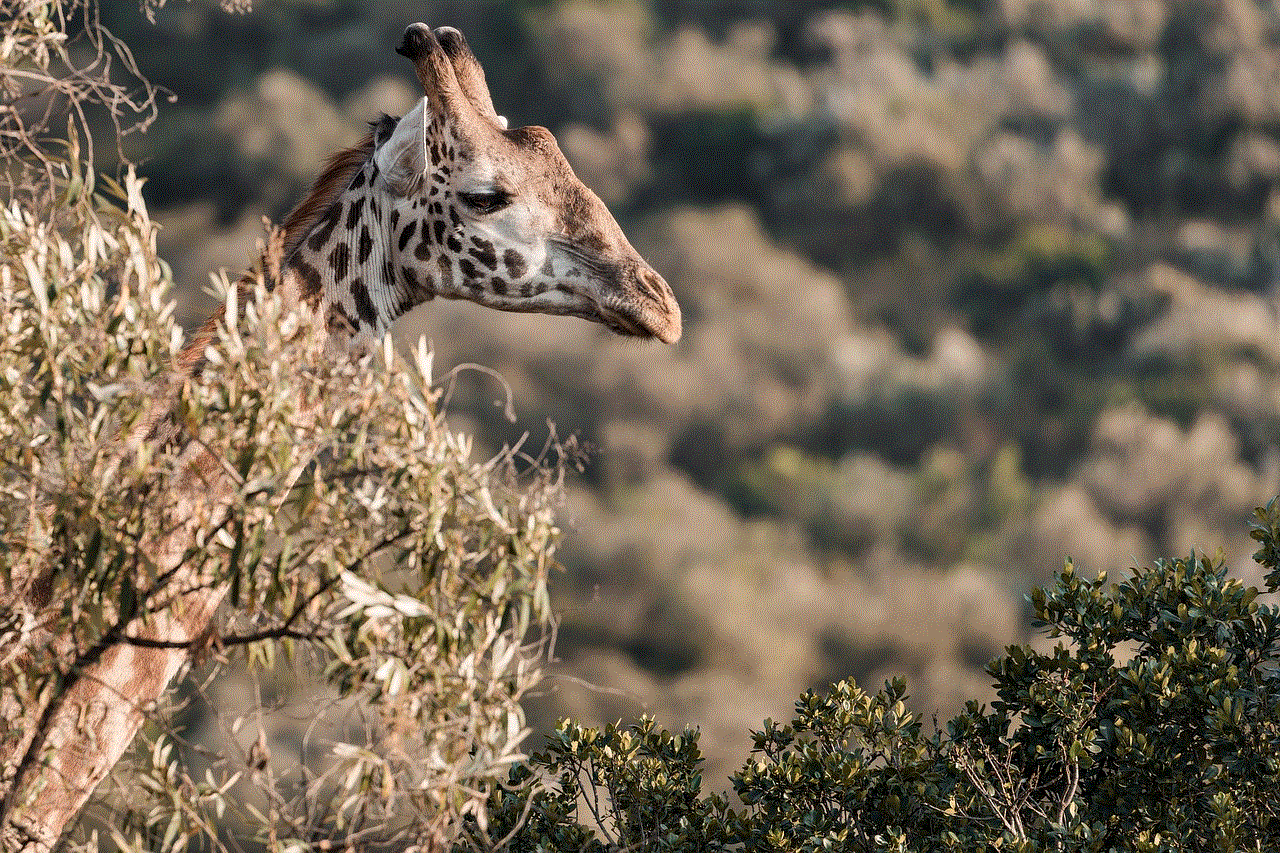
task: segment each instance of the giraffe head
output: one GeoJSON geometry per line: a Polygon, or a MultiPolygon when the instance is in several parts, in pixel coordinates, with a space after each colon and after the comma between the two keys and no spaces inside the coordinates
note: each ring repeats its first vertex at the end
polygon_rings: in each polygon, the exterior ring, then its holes
{"type": "Polygon", "coordinates": [[[384,118],[374,128],[371,166],[365,170],[372,190],[389,195],[384,246],[402,292],[414,303],[436,296],[465,299],[501,310],[571,315],[599,322],[621,334],[675,342],[681,335],[681,312],[668,285],[637,253],[600,199],[577,179],[550,132],[540,126],[509,129],[494,109],[481,67],[458,30],[415,24],[407,29],[398,52],[412,60],[425,96],[401,119],[384,118]]]}

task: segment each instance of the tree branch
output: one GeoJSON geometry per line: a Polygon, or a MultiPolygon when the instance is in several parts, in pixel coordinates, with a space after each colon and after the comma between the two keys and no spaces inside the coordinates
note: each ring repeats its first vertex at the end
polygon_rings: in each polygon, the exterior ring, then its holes
{"type": "MultiPolygon", "coordinates": [[[[233,646],[278,639],[296,639],[310,641],[321,640],[322,636],[318,634],[296,631],[282,627],[278,627],[249,634],[216,637],[214,642],[220,646],[233,646]]],[[[183,642],[159,640],[121,634],[115,638],[120,642],[143,648],[158,649],[190,649],[198,640],[183,642]]]]}

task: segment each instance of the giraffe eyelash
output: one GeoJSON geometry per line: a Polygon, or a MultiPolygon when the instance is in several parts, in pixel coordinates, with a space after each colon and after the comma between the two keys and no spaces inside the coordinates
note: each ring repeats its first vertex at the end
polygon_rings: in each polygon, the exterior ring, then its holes
{"type": "Polygon", "coordinates": [[[509,206],[511,199],[508,194],[499,190],[488,192],[459,192],[458,196],[461,201],[478,214],[490,214],[509,206]]]}

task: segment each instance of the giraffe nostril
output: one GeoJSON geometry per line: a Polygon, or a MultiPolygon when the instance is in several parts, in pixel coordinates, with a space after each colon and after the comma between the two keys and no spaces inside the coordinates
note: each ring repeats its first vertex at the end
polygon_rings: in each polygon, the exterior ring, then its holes
{"type": "Polygon", "coordinates": [[[681,310],[670,287],[660,275],[650,268],[642,267],[636,277],[639,289],[649,302],[658,307],[656,312],[643,312],[654,319],[645,325],[653,335],[666,343],[674,343],[681,337],[682,329],[681,310]]]}
{"type": "Polygon", "coordinates": [[[669,287],[663,278],[651,269],[645,269],[640,274],[639,278],[643,292],[654,301],[663,304],[674,301],[669,287]]]}

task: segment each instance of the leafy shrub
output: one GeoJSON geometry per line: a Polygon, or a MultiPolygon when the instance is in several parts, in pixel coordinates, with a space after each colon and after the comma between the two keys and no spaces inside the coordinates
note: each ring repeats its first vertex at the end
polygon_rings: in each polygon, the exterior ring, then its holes
{"type": "MultiPolygon", "coordinates": [[[[719,795],[702,796],[696,730],[671,736],[650,721],[596,730],[564,722],[530,767],[520,767],[491,799],[492,822],[515,850],[592,850],[899,851],[1005,849],[1025,851],[1154,851],[1276,849],[1280,835],[1280,608],[1258,603],[1258,590],[1227,576],[1224,566],[1195,555],[1138,569],[1118,583],[1080,578],[1069,562],[1050,588],[1030,596],[1037,622],[1064,641],[1047,653],[1015,645],[988,666],[999,697],[989,708],[974,703],[942,726],[929,727],[905,706],[906,684],[897,679],[872,696],[848,681],[802,696],[789,725],[767,721],[753,736],[752,756],[731,781],[740,809],[719,795]]],[[[1280,501],[1279,497],[1258,511],[1253,532],[1269,593],[1280,589],[1280,501]]],[[[472,845],[494,838],[472,830],[472,845]]]]}
{"type": "MultiPolygon", "coordinates": [[[[242,829],[281,850],[295,839],[363,834],[428,837],[460,812],[480,807],[485,787],[516,758],[526,729],[519,698],[538,678],[541,648],[525,645],[550,619],[546,583],[558,534],[553,516],[559,488],[554,468],[519,476],[513,454],[472,460],[470,437],[451,431],[437,411],[428,353],[420,349],[415,367],[397,363],[390,352],[358,361],[331,358],[323,335],[258,282],[241,322],[219,324],[204,369],[174,390],[164,380],[180,340],[136,180],[129,177],[126,207],[114,207],[109,192],[93,199],[101,214],[68,234],[13,207],[0,218],[0,239],[7,259],[0,278],[0,492],[0,575],[5,596],[0,704],[6,711],[4,769],[12,775],[27,758],[24,737],[107,648],[120,643],[140,645],[192,583],[227,589],[233,616],[209,641],[224,663],[269,672],[286,664],[299,675],[294,690],[313,693],[317,737],[305,743],[322,756],[313,766],[286,748],[247,777],[234,747],[224,744],[199,780],[158,713],[150,736],[155,751],[119,778],[134,791],[122,806],[139,832],[115,839],[123,846],[173,850],[212,830],[209,820],[250,808],[236,783],[281,791],[272,819],[244,811],[242,829]],[[209,447],[236,485],[227,499],[191,488],[188,446],[209,447]],[[174,427],[187,439],[162,445],[120,439],[144,431],[171,392],[174,427]],[[152,557],[168,530],[194,525],[178,569],[163,569],[152,557]]],[[[240,728],[234,713],[222,721],[229,731],[240,728]]]]}

